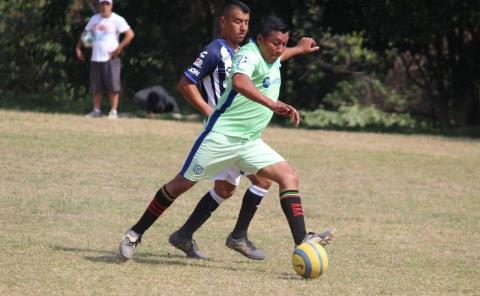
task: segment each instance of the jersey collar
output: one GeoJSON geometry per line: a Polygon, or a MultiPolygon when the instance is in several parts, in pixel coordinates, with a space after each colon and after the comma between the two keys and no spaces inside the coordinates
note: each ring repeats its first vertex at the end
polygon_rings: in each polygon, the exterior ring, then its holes
{"type": "Polygon", "coordinates": [[[230,47],[226,41],[222,38],[218,38],[219,42],[220,42],[226,47],[230,54],[232,58],[235,54],[234,49],[230,47]]]}

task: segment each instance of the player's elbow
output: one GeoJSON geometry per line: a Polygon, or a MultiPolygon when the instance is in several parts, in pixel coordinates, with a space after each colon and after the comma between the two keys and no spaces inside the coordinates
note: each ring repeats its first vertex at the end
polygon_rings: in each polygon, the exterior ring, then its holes
{"type": "Polygon", "coordinates": [[[180,93],[184,94],[186,88],[189,83],[185,76],[182,76],[180,80],[178,82],[176,86],[176,88],[180,93]]]}
{"type": "Polygon", "coordinates": [[[244,88],[244,84],[242,75],[236,74],[232,77],[232,86],[236,91],[241,93],[244,88]]]}

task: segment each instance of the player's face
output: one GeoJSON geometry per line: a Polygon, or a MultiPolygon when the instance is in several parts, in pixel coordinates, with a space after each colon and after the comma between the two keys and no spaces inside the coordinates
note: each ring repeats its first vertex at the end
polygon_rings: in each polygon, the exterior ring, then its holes
{"type": "Polygon", "coordinates": [[[105,17],[110,17],[110,16],[112,12],[112,4],[106,1],[103,1],[99,3],[99,10],[102,16],[105,17]]]}
{"type": "Polygon", "coordinates": [[[249,13],[245,13],[239,8],[233,8],[229,13],[227,17],[220,17],[220,23],[223,37],[228,41],[235,44],[235,45],[239,45],[244,39],[248,31],[249,24],[249,20],[250,16],[249,13]]]}
{"type": "Polygon", "coordinates": [[[265,38],[262,34],[257,35],[257,42],[263,57],[268,63],[272,63],[276,61],[283,53],[286,47],[287,43],[289,39],[289,32],[283,33],[279,31],[273,31],[265,38]]]}

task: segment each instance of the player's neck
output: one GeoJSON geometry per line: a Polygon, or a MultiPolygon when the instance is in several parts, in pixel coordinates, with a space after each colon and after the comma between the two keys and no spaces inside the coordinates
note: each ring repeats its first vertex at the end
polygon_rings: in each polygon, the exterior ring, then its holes
{"type": "Polygon", "coordinates": [[[232,41],[222,36],[222,37],[232,49],[236,52],[239,50],[240,44],[236,42],[232,42],[232,41]]]}

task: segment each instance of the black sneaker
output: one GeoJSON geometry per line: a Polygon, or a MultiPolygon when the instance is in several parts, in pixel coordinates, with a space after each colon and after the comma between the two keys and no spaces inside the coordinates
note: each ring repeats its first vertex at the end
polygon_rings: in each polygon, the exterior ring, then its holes
{"type": "Polygon", "coordinates": [[[207,257],[201,252],[200,252],[195,240],[191,239],[183,238],[178,235],[178,231],[172,233],[169,238],[169,243],[175,247],[179,249],[185,253],[187,257],[199,259],[207,259],[207,257]]]}
{"type": "Polygon", "coordinates": [[[235,239],[233,238],[231,233],[230,233],[226,241],[226,246],[242,254],[248,258],[256,260],[263,260],[265,259],[265,255],[263,251],[256,248],[252,242],[246,237],[238,238],[240,239],[235,239]]]}
{"type": "Polygon", "coordinates": [[[328,245],[333,239],[336,232],[336,228],[331,228],[319,233],[309,232],[305,237],[303,241],[303,242],[312,241],[316,242],[321,245],[324,246],[328,245]]]}

